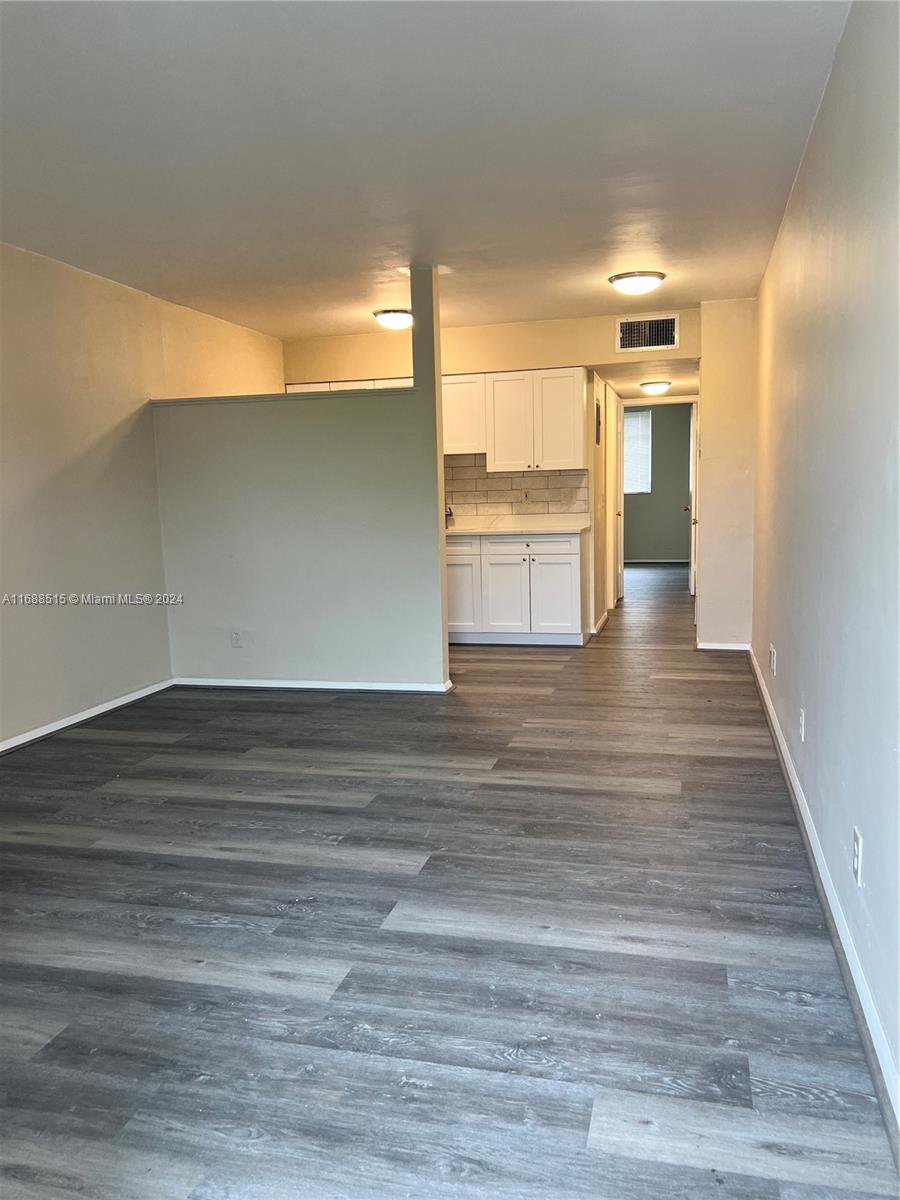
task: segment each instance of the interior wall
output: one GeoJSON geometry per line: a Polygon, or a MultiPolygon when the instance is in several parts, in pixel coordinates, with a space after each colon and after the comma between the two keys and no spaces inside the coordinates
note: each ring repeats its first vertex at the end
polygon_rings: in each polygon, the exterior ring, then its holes
{"type": "Polygon", "coordinates": [[[700,646],[748,649],[751,636],[753,593],[753,481],[757,396],[757,352],[756,299],[705,302],[701,305],[700,444],[699,474],[697,616],[697,639],[700,646]]]}
{"type": "Polygon", "coordinates": [[[811,839],[886,1080],[896,1107],[898,1048],[898,707],[898,327],[897,8],[893,4],[854,4],[760,293],[760,402],[757,462],[753,651],[803,800],[811,839]],[[863,885],[858,887],[852,876],[852,827],[863,836],[863,885]],[[769,645],[777,649],[777,675],[768,670],[769,645]],[[806,710],[805,741],[799,733],[800,707],[806,710]]]}
{"type": "MultiPolygon", "coordinates": [[[[282,349],[277,340],[180,307],[37,255],[4,245],[0,251],[0,594],[161,593],[164,582],[157,499],[152,418],[146,404],[148,396],[200,391],[278,390],[283,387],[282,349]]],[[[66,605],[0,605],[2,668],[0,683],[0,741],[9,741],[170,677],[166,612],[159,606],[66,605]]]]}
{"type": "MultiPolygon", "coordinates": [[[[620,361],[624,363],[656,357],[645,352],[617,354],[615,348],[615,316],[447,328],[441,330],[442,370],[447,374],[480,373],[620,361]]],[[[398,377],[411,375],[411,344],[408,334],[377,332],[371,334],[296,338],[285,342],[285,376],[289,383],[398,377]]],[[[700,309],[680,310],[679,350],[665,352],[666,358],[696,358],[700,352],[700,309]]],[[[658,312],[669,312],[662,303],[658,312]]]]}
{"type": "Polygon", "coordinates": [[[155,412],[167,588],[184,593],[185,603],[169,613],[174,676],[200,680],[269,681],[443,689],[446,681],[437,446],[434,386],[430,395],[384,391],[267,401],[160,406],[155,412]],[[242,646],[232,647],[231,631],[238,632],[242,646]]]}
{"type": "Polygon", "coordinates": [[[691,525],[690,504],[690,441],[691,405],[646,405],[651,410],[651,493],[626,494],[624,498],[624,520],[625,560],[655,562],[688,561],[690,557],[691,525]]]}

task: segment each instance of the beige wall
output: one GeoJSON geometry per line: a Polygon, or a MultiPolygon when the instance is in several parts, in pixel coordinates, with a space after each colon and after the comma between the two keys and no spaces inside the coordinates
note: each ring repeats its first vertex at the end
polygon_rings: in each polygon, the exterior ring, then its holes
{"type": "MultiPolygon", "coordinates": [[[[615,317],[595,317],[578,319],[531,322],[443,329],[441,335],[442,368],[445,374],[488,372],[572,365],[588,366],[620,360],[624,363],[655,357],[646,353],[617,354],[615,350],[615,317]]],[[[373,334],[300,338],[285,342],[285,375],[288,382],[306,382],[399,377],[411,375],[411,342],[408,334],[377,332],[373,334]]],[[[679,350],[665,352],[665,358],[696,358],[700,352],[700,309],[681,310],[679,350]]]]}
{"type": "Polygon", "coordinates": [[[167,587],[185,595],[185,605],[171,611],[172,661],[176,678],[404,685],[440,689],[446,680],[434,390],[431,397],[383,391],[316,398],[162,406],[155,409],[167,587]],[[230,631],[239,630],[244,647],[231,647],[230,631]]]}
{"type": "Polygon", "coordinates": [[[753,469],[757,380],[756,299],[707,302],[701,305],[702,328],[699,414],[700,456],[698,479],[698,520],[697,640],[700,646],[749,647],[752,619],[753,527],[753,469]]]}
{"type": "MultiPolygon", "coordinates": [[[[0,254],[0,593],[160,591],[163,586],[152,420],[145,403],[148,396],[201,391],[275,390],[283,386],[281,346],[276,341],[33,254],[2,245],[0,254]]],[[[14,607],[1,605],[2,675],[0,682],[0,740],[10,739],[169,677],[167,618],[161,608],[14,607]]]]}
{"type": "Polygon", "coordinates": [[[760,402],[756,492],[754,649],[806,810],[808,830],[886,1078],[896,1101],[898,1042],[898,631],[898,468],[897,7],[889,4],[854,4],[760,295],[760,402]],[[853,825],[863,835],[863,887],[856,886],[851,869],[853,825]],[[778,651],[776,677],[768,671],[769,644],[778,651]],[[799,741],[799,708],[806,709],[806,738],[799,741]]]}

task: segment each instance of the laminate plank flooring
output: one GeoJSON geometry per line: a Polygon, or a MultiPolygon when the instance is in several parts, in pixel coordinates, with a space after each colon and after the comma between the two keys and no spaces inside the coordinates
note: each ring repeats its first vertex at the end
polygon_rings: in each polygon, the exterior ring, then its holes
{"type": "Polygon", "coordinates": [[[864,1200],[896,1194],[897,1180],[861,1046],[775,753],[745,657],[693,650],[692,606],[680,568],[628,569],[625,600],[587,648],[454,647],[449,696],[174,688],[9,754],[0,761],[2,1071],[7,1101],[2,1191],[11,1200],[408,1200],[864,1200]]]}

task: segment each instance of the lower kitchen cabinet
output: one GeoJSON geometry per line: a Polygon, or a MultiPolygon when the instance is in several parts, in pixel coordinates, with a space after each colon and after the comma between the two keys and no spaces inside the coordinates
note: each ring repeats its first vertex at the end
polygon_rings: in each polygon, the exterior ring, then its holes
{"type": "Polygon", "coordinates": [[[581,631],[580,576],[580,555],[531,554],[529,563],[531,618],[530,630],[534,633],[559,634],[577,634],[581,631]]]}
{"type": "Polygon", "coordinates": [[[588,573],[587,534],[466,535],[447,536],[448,633],[451,641],[460,642],[581,645],[587,640],[588,573]]]}
{"type": "Polygon", "coordinates": [[[447,587],[448,629],[450,633],[477,632],[483,628],[482,581],[482,563],[480,553],[456,553],[447,557],[447,587]]]}
{"type": "Polygon", "coordinates": [[[526,633],[531,631],[530,585],[528,556],[524,554],[483,554],[481,558],[482,566],[482,591],[483,631],[499,633],[526,633]]]}

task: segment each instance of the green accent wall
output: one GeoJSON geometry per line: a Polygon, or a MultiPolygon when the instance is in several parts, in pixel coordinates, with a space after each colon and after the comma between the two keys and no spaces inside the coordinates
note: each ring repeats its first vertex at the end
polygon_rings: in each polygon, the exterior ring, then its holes
{"type": "Polygon", "coordinates": [[[652,411],[652,436],[651,492],[647,494],[633,494],[624,496],[624,555],[626,561],[690,560],[691,514],[683,509],[690,506],[690,442],[691,404],[646,406],[652,411]]]}

